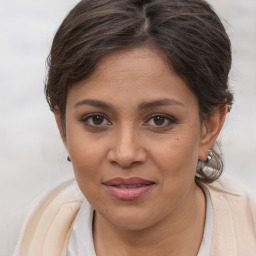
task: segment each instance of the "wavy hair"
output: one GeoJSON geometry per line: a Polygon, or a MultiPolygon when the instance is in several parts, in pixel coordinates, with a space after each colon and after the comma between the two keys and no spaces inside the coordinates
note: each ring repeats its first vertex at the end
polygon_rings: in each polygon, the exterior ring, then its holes
{"type": "MultiPolygon", "coordinates": [[[[231,66],[231,47],[229,38],[221,21],[209,4],[203,0],[81,0],[69,13],[60,26],[54,38],[48,61],[48,75],[45,86],[45,94],[51,110],[59,110],[61,117],[63,130],[65,131],[65,111],[67,95],[70,87],[86,78],[92,73],[103,56],[116,50],[124,50],[146,46],[157,50],[164,55],[175,72],[184,79],[188,87],[196,96],[198,100],[201,118],[211,114],[214,106],[222,104],[232,105],[233,96],[228,87],[228,76],[231,66]]],[[[223,168],[222,156],[213,148],[213,159],[207,163],[199,160],[197,169],[196,182],[210,183],[219,177],[223,168]],[[213,170],[210,175],[205,171],[208,166],[213,170]]]]}

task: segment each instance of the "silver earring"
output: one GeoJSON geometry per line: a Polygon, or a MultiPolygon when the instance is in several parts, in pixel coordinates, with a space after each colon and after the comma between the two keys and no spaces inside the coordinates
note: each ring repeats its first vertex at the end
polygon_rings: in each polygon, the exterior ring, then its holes
{"type": "Polygon", "coordinates": [[[67,161],[71,162],[71,160],[69,156],[67,157],[67,161]]]}
{"type": "Polygon", "coordinates": [[[211,161],[213,157],[213,153],[212,150],[209,149],[208,151],[207,162],[211,161]]]}

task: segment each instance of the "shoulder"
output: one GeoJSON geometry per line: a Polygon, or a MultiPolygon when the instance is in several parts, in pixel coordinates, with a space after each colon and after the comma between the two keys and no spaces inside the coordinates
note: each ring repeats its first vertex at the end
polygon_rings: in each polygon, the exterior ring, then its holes
{"type": "MultiPolygon", "coordinates": [[[[10,242],[6,251],[13,252],[13,245],[15,242],[15,253],[12,255],[33,255],[33,252],[45,250],[48,255],[57,255],[56,250],[60,250],[64,244],[70,228],[75,217],[81,205],[83,198],[83,196],[78,187],[74,179],[69,179],[67,180],[62,180],[36,198],[23,212],[20,212],[11,218],[15,217],[14,221],[19,218],[18,225],[14,225],[9,231],[9,238],[10,242]],[[57,248],[54,248],[54,254],[48,254],[49,248],[45,248],[43,241],[54,238],[59,239],[58,244],[61,245],[57,248]]],[[[5,228],[9,229],[9,227],[5,228]]]]}
{"type": "Polygon", "coordinates": [[[245,212],[247,217],[252,219],[255,228],[256,226],[256,194],[248,193],[244,187],[231,177],[225,175],[216,181],[211,184],[207,185],[209,191],[211,196],[212,202],[214,208],[221,208],[221,206],[225,206],[225,210],[229,209],[237,213],[245,212]]]}
{"type": "MultiPolygon", "coordinates": [[[[218,201],[218,199],[220,200],[224,200],[227,202],[235,202],[237,203],[233,205],[230,203],[229,206],[232,207],[238,207],[238,205],[246,205],[247,208],[249,214],[250,212],[255,221],[256,219],[256,195],[252,193],[248,193],[248,191],[240,184],[235,180],[227,175],[222,175],[224,176],[211,184],[207,185],[209,191],[212,199],[218,201]]],[[[214,200],[213,203],[214,205],[214,200]]]]}
{"type": "Polygon", "coordinates": [[[239,184],[236,180],[231,177],[227,175],[222,175],[219,179],[208,185],[207,186],[211,192],[212,191],[219,192],[219,193],[224,194],[236,196],[246,196],[247,194],[247,192],[241,184],[239,184]]]}
{"type": "Polygon", "coordinates": [[[214,255],[225,255],[225,253],[232,253],[229,255],[254,255],[256,252],[256,208],[255,195],[250,195],[241,185],[231,178],[224,175],[223,177],[211,184],[207,185],[210,195],[212,203],[214,219],[213,236],[213,246],[214,255]]]}

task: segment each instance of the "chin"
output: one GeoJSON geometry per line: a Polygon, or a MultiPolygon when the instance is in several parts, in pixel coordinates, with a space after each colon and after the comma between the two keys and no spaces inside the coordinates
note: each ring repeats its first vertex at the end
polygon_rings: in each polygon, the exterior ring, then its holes
{"type": "Polygon", "coordinates": [[[135,231],[142,230],[154,225],[157,221],[152,218],[152,215],[149,210],[139,210],[138,207],[134,209],[129,209],[125,208],[120,210],[116,210],[114,214],[112,213],[108,216],[104,216],[105,219],[110,223],[117,228],[121,230],[126,230],[135,231]]]}

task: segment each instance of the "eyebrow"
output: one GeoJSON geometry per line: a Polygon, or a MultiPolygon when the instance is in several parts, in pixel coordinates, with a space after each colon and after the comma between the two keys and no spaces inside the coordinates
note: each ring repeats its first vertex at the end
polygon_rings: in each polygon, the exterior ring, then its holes
{"type": "MultiPolygon", "coordinates": [[[[141,102],[143,103],[139,104],[138,109],[143,110],[161,106],[172,105],[176,105],[184,107],[184,104],[174,99],[171,99],[167,98],[165,99],[161,99],[148,102],[141,102]]],[[[105,109],[111,109],[115,108],[111,105],[102,101],[91,99],[83,99],[75,104],[74,107],[77,107],[83,105],[88,105],[97,107],[105,109]]]]}
{"type": "Polygon", "coordinates": [[[150,102],[146,102],[142,103],[139,105],[139,109],[143,110],[145,109],[157,107],[161,106],[172,105],[176,105],[184,107],[184,104],[174,99],[171,99],[167,98],[165,99],[161,99],[150,102]]]}
{"type": "Polygon", "coordinates": [[[113,108],[112,106],[102,101],[91,99],[86,99],[82,100],[78,102],[73,106],[76,107],[83,105],[89,105],[105,109],[109,109],[113,108]]]}

